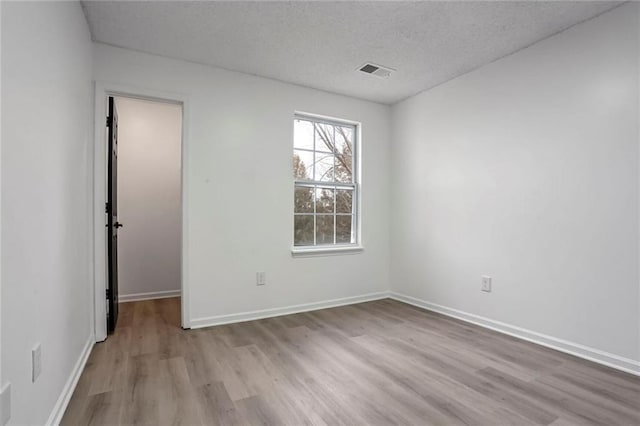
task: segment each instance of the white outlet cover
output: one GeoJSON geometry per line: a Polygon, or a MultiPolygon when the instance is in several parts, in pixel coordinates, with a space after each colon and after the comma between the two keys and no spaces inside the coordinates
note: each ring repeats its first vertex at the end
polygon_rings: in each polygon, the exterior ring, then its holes
{"type": "Polygon", "coordinates": [[[482,276],[482,283],[481,290],[485,292],[491,292],[492,290],[492,278],[489,276],[482,276]]]}
{"type": "Polygon", "coordinates": [[[32,382],[35,382],[41,373],[41,344],[39,343],[33,347],[32,352],[32,382]]]}
{"type": "Polygon", "coordinates": [[[256,275],[256,285],[260,286],[266,284],[266,273],[264,272],[257,272],[256,275]]]}

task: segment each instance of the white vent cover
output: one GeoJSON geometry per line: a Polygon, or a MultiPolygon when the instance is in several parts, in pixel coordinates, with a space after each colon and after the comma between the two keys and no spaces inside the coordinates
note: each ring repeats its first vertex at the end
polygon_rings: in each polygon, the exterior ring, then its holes
{"type": "Polygon", "coordinates": [[[396,71],[391,68],[371,63],[366,63],[357,69],[360,71],[381,78],[385,78],[389,77],[392,72],[396,71]]]}

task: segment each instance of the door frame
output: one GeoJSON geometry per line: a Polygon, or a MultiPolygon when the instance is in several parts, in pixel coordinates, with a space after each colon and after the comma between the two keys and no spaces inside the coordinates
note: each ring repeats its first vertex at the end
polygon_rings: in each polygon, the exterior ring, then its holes
{"type": "Polygon", "coordinates": [[[181,325],[183,329],[190,329],[188,266],[188,157],[189,100],[187,96],[180,94],[126,86],[114,83],[95,81],[94,132],[94,143],[90,145],[93,151],[93,163],[89,165],[93,172],[93,215],[92,219],[93,233],[93,254],[90,268],[93,272],[93,327],[96,342],[104,341],[107,337],[106,304],[107,270],[105,220],[105,206],[107,195],[106,175],[107,151],[107,130],[106,121],[109,96],[118,96],[151,101],[178,104],[182,105],[181,178],[181,325]]]}

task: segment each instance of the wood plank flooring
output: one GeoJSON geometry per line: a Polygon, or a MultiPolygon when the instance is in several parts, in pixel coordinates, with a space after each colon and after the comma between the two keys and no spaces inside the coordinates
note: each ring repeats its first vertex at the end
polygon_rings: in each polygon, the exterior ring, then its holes
{"type": "Polygon", "coordinates": [[[365,425],[430,425],[577,424],[640,425],[640,379],[636,377],[501,334],[388,299],[337,308],[190,331],[180,329],[179,298],[120,304],[121,316],[115,334],[95,346],[64,417],[63,425],[202,425],[365,425]]]}

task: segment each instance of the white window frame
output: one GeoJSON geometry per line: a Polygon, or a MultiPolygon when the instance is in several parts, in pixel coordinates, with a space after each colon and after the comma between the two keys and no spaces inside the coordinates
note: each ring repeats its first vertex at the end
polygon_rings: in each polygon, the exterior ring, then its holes
{"type": "MultiPolygon", "coordinates": [[[[347,126],[353,128],[354,135],[352,143],[353,155],[353,183],[317,181],[310,179],[301,180],[294,177],[293,182],[293,196],[297,187],[348,189],[353,191],[352,202],[352,233],[354,234],[353,243],[340,243],[315,245],[316,236],[315,227],[317,212],[302,214],[293,212],[292,221],[295,225],[295,216],[300,215],[309,215],[314,217],[314,245],[296,246],[292,234],[292,245],[291,252],[294,257],[324,255],[349,254],[363,252],[363,247],[361,241],[361,177],[360,173],[361,167],[361,143],[361,124],[358,122],[303,112],[295,112],[292,121],[292,130],[296,120],[302,120],[334,126],[347,126]]],[[[298,150],[311,152],[315,155],[317,151],[315,145],[315,131],[314,134],[314,150],[295,148],[295,132],[292,139],[292,150],[298,150]]],[[[341,214],[336,213],[336,200],[334,191],[334,242],[336,229],[336,217],[341,214]]]]}

